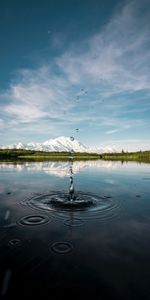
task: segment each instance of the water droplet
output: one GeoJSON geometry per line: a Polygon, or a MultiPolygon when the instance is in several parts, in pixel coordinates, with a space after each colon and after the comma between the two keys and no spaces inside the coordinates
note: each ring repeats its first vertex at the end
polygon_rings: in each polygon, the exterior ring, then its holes
{"type": "Polygon", "coordinates": [[[71,202],[73,199],[74,201],[74,187],[73,180],[73,176],[70,176],[70,183],[69,192],[71,202]]]}
{"type": "Polygon", "coordinates": [[[79,102],[80,98],[78,95],[76,98],[76,102],[79,102]]]}
{"type": "Polygon", "coordinates": [[[20,225],[32,225],[30,226],[35,225],[33,226],[37,225],[41,225],[46,223],[50,221],[51,220],[47,217],[49,216],[37,215],[28,215],[30,216],[26,216],[20,219],[18,222],[20,225]]]}
{"type": "Polygon", "coordinates": [[[72,166],[68,169],[70,169],[70,173],[72,176],[73,173],[72,166]]]}
{"type": "Polygon", "coordinates": [[[79,130],[80,129],[76,128],[76,132],[79,132],[79,130]]]}
{"type": "Polygon", "coordinates": [[[74,137],[72,135],[70,138],[71,141],[74,141],[74,137]]]}
{"type": "Polygon", "coordinates": [[[61,254],[66,254],[70,253],[73,249],[73,248],[72,244],[68,242],[63,242],[63,241],[61,242],[56,242],[51,245],[51,250],[56,253],[61,254]]]}

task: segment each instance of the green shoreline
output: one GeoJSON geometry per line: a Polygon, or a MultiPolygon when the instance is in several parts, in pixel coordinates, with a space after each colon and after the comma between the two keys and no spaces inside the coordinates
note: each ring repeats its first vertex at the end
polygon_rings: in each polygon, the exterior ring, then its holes
{"type": "Polygon", "coordinates": [[[146,151],[130,152],[123,152],[123,151],[120,153],[104,153],[102,154],[102,158],[103,160],[120,161],[124,161],[122,162],[128,161],[132,161],[141,162],[150,163],[150,151],[146,151]]]}
{"type": "MultiPolygon", "coordinates": [[[[4,161],[8,160],[15,161],[53,161],[67,161],[71,159],[71,153],[67,152],[46,152],[42,151],[26,150],[8,149],[2,150],[4,149],[0,149],[0,161],[4,161]]],[[[95,159],[99,159],[102,157],[98,154],[92,153],[91,154],[85,153],[75,153],[75,152],[72,154],[73,160],[82,160],[95,159]]]]}
{"type": "MultiPolygon", "coordinates": [[[[41,151],[14,149],[0,149],[0,161],[53,161],[67,161],[71,159],[71,154],[67,152],[47,152],[41,151]]],[[[145,162],[150,163],[150,151],[127,152],[125,152],[121,151],[123,152],[119,153],[104,153],[100,154],[92,153],[73,153],[73,160],[89,160],[94,159],[94,160],[98,159],[116,161],[130,161],[145,162]]]]}

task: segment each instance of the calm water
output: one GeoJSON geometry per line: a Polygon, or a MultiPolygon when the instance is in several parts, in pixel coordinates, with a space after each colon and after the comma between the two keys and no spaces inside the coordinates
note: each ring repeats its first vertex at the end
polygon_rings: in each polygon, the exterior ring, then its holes
{"type": "Polygon", "coordinates": [[[146,164],[97,161],[73,162],[74,183],[76,194],[85,199],[94,199],[94,205],[81,207],[56,207],[50,204],[50,198],[65,197],[69,189],[69,162],[47,162],[16,164],[10,163],[0,163],[0,170],[0,286],[1,296],[14,295],[20,290],[28,295],[29,291],[46,291],[50,295],[52,289],[71,288],[93,289],[99,293],[99,300],[104,298],[113,299],[150,299],[150,216],[150,165],[146,164]]]}

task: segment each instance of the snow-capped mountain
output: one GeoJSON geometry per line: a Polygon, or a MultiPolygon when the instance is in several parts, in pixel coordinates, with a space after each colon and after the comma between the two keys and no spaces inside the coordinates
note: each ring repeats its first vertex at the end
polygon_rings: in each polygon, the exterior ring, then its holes
{"type": "Polygon", "coordinates": [[[89,147],[81,143],[72,137],[68,137],[62,136],[55,139],[50,139],[46,141],[43,143],[36,143],[32,142],[30,143],[24,144],[20,142],[16,144],[10,145],[5,145],[0,146],[1,149],[19,149],[32,150],[36,150],[52,152],[63,152],[61,151],[69,152],[74,151],[72,152],[77,152],[84,153],[82,152],[91,153],[116,152],[116,148],[114,147],[105,147],[101,148],[97,147],[89,147]]]}

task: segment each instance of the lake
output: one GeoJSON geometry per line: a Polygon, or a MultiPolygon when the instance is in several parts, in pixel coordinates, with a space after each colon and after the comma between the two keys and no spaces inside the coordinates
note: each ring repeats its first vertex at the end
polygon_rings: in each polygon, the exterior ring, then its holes
{"type": "Polygon", "coordinates": [[[74,181],[75,193],[86,200],[93,200],[87,205],[74,205],[66,206],[53,204],[51,200],[67,197],[69,188],[69,172],[70,162],[50,162],[0,163],[0,264],[1,268],[0,275],[0,292],[3,297],[16,295],[20,292],[28,295],[31,290],[35,292],[44,291],[51,295],[51,290],[70,289],[77,289],[97,291],[100,299],[149,299],[150,261],[150,164],[131,162],[120,162],[97,160],[92,161],[74,161],[72,166],[74,181]]]}

